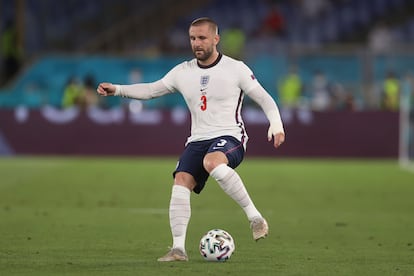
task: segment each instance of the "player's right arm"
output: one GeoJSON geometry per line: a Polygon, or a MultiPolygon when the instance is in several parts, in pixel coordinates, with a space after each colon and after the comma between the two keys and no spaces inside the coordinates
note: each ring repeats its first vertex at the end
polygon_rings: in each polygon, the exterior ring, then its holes
{"type": "Polygon", "coordinates": [[[143,83],[128,85],[123,85],[115,84],[104,82],[99,84],[97,88],[97,94],[104,96],[119,96],[129,98],[142,100],[146,100],[159,97],[172,92],[165,85],[162,80],[160,80],[150,83],[143,83]]]}

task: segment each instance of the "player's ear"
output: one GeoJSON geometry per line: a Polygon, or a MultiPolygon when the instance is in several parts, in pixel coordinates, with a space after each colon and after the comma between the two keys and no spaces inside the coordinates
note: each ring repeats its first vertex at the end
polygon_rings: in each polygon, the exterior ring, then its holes
{"type": "Polygon", "coordinates": [[[218,44],[220,40],[220,37],[217,33],[214,38],[215,45],[217,45],[218,44]]]}

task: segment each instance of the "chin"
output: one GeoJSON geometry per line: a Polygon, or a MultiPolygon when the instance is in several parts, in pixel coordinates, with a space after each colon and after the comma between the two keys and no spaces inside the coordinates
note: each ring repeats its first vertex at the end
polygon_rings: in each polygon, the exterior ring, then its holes
{"type": "Polygon", "coordinates": [[[197,55],[196,53],[195,58],[200,61],[205,61],[206,59],[207,58],[203,55],[197,55]]]}

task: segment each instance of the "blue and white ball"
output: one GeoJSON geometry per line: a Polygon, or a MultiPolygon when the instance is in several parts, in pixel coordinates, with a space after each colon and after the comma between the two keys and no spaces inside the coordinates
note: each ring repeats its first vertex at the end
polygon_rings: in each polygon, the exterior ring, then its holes
{"type": "Polygon", "coordinates": [[[199,248],[200,253],[205,260],[210,261],[225,261],[229,259],[232,255],[235,250],[235,245],[233,237],[226,231],[221,229],[214,229],[209,231],[202,237],[200,241],[199,248]]]}

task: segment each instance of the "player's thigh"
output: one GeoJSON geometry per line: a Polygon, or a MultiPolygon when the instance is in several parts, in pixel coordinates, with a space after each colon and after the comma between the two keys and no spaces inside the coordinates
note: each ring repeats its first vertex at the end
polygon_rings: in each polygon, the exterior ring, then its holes
{"type": "Polygon", "coordinates": [[[180,157],[179,161],[175,170],[173,174],[175,181],[175,183],[180,184],[179,182],[182,181],[190,185],[193,184],[192,179],[197,184],[193,188],[193,192],[199,193],[203,188],[208,177],[208,172],[204,169],[203,164],[203,159],[209,147],[210,144],[207,140],[202,142],[193,142],[188,144],[186,148],[180,157]],[[192,178],[188,179],[188,175],[192,176],[192,178]],[[180,178],[175,177],[179,174],[180,178]]]}

